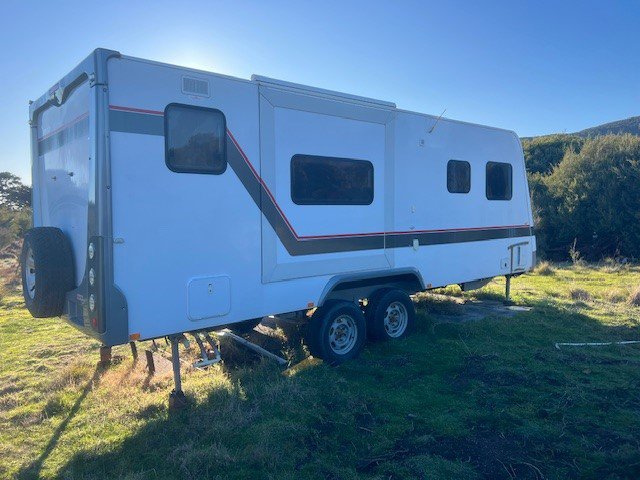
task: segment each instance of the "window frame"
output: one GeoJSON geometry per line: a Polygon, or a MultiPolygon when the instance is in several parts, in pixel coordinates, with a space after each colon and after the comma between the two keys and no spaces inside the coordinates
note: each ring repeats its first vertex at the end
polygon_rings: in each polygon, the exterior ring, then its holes
{"type": "Polygon", "coordinates": [[[297,154],[292,155],[290,162],[290,196],[293,203],[297,205],[306,206],[311,206],[315,205],[320,206],[367,206],[372,204],[375,199],[375,169],[373,164],[370,160],[357,159],[342,157],[336,157],[323,155],[303,154],[297,154]],[[316,159],[342,160],[357,163],[364,163],[370,165],[371,179],[371,190],[370,201],[365,203],[359,202],[332,201],[330,200],[324,201],[304,202],[294,196],[294,163],[296,159],[310,157],[316,159]]]}
{"type": "Polygon", "coordinates": [[[511,163],[506,162],[488,161],[485,167],[485,195],[488,201],[508,201],[512,200],[513,196],[513,167],[511,163]],[[490,164],[497,165],[507,165],[509,168],[509,193],[508,197],[504,198],[489,198],[489,177],[487,173],[490,164]]]}
{"type": "Polygon", "coordinates": [[[466,194],[470,193],[472,177],[471,176],[471,166],[470,162],[464,160],[450,159],[447,163],[447,192],[454,194],[466,194]],[[449,166],[452,162],[459,163],[467,165],[469,174],[468,177],[469,178],[468,187],[465,191],[452,191],[449,187],[449,166]]]}
{"type": "Polygon", "coordinates": [[[226,117],[222,111],[215,108],[173,102],[166,105],[164,112],[164,133],[165,155],[165,164],[170,171],[177,173],[201,174],[208,175],[221,175],[226,172],[228,165],[228,158],[226,117]],[[221,169],[206,171],[187,168],[177,168],[169,163],[169,122],[167,112],[173,107],[177,107],[219,114],[221,116],[223,125],[223,165],[221,169]]]}

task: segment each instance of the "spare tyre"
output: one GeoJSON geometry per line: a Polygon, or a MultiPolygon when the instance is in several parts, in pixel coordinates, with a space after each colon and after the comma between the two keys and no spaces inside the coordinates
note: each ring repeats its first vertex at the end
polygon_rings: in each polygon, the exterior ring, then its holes
{"type": "Polygon", "coordinates": [[[54,317],[62,315],[64,309],[66,293],[74,288],[74,265],[72,252],[69,240],[60,229],[52,227],[37,227],[27,231],[25,235],[21,255],[21,265],[23,294],[27,308],[33,317],[40,318],[54,317]]]}

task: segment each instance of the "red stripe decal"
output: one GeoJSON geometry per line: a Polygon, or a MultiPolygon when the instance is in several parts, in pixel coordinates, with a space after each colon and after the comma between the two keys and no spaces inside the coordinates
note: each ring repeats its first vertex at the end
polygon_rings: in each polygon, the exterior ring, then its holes
{"type": "Polygon", "coordinates": [[[38,138],[38,142],[46,139],[73,125],[77,123],[87,117],[88,117],[89,113],[85,112],[72,120],[68,122],[57,128],[51,132],[43,136],[38,138]]]}
{"type": "Polygon", "coordinates": [[[302,237],[299,237],[292,226],[284,213],[278,204],[273,195],[266,184],[255,169],[251,163],[241,147],[233,135],[230,130],[227,129],[227,133],[237,148],[243,158],[247,164],[250,168],[253,174],[259,182],[264,188],[266,192],[270,198],[273,202],[281,216],[296,239],[300,239],[302,237]]]}
{"type": "Polygon", "coordinates": [[[125,111],[137,113],[164,116],[164,112],[160,111],[142,109],[129,107],[120,106],[112,105],[108,105],[111,110],[125,111]]]}
{"type": "Polygon", "coordinates": [[[496,226],[486,227],[457,228],[449,229],[416,230],[404,231],[375,232],[365,233],[356,233],[340,234],[326,235],[306,236],[300,238],[302,239],[318,239],[327,238],[350,237],[372,236],[381,235],[406,235],[426,233],[448,233],[483,230],[489,230],[530,227],[524,223],[523,225],[496,226]]]}

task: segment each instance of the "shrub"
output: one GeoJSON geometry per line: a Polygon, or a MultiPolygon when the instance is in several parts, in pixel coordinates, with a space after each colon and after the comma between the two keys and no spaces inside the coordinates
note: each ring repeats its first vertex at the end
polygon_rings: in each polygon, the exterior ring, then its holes
{"type": "Polygon", "coordinates": [[[569,256],[571,260],[574,265],[581,265],[583,262],[581,258],[581,254],[576,247],[577,239],[574,239],[574,241],[570,249],[569,250],[569,256]]]}
{"type": "Polygon", "coordinates": [[[5,206],[0,205],[0,250],[1,250],[12,242],[22,237],[24,233],[31,226],[31,208],[25,208],[18,210],[14,210],[10,209],[5,206]]]}

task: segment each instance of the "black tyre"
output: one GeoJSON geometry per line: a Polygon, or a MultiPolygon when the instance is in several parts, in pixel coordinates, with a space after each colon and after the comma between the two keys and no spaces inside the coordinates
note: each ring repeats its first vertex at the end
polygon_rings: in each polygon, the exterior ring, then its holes
{"type": "Polygon", "coordinates": [[[254,330],[261,322],[263,318],[257,318],[253,319],[247,320],[230,325],[230,329],[235,333],[241,335],[247,334],[254,330]]]}
{"type": "Polygon", "coordinates": [[[369,337],[374,340],[384,340],[404,337],[413,331],[415,324],[415,308],[411,299],[407,293],[401,290],[395,289],[385,289],[374,293],[366,307],[365,315],[367,323],[367,329],[369,337]]]}
{"type": "Polygon", "coordinates": [[[38,227],[28,230],[25,234],[21,256],[21,265],[23,294],[26,305],[32,316],[38,318],[54,317],[62,315],[64,309],[66,293],[75,287],[74,276],[74,264],[72,250],[68,239],[60,229],[52,227],[38,227]]]}
{"type": "Polygon", "coordinates": [[[366,323],[363,313],[357,305],[344,301],[335,301],[326,304],[316,310],[307,326],[305,334],[305,343],[314,357],[320,358],[332,365],[336,365],[343,362],[357,357],[363,349],[366,339],[366,323]]]}

